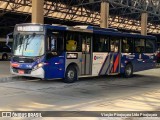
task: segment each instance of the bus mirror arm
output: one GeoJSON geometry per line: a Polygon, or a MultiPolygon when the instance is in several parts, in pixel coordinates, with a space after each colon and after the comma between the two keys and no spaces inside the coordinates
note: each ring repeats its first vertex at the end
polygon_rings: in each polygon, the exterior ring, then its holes
{"type": "Polygon", "coordinates": [[[9,41],[9,36],[14,34],[12,33],[14,32],[7,34],[6,42],[6,46],[11,50],[11,46],[8,45],[9,41]]]}

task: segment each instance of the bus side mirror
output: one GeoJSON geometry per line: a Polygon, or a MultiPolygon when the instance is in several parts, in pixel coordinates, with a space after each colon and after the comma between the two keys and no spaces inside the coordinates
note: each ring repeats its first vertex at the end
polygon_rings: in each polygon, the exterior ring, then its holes
{"type": "Polygon", "coordinates": [[[14,34],[12,33],[8,33],[10,34],[7,34],[6,42],[6,46],[11,50],[11,46],[8,45],[10,37],[9,36],[14,34]]]}

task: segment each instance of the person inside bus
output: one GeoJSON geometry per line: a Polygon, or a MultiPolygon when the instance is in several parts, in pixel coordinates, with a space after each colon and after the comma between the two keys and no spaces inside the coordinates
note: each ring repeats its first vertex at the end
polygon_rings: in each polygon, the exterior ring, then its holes
{"type": "Polygon", "coordinates": [[[123,51],[121,52],[125,52],[128,53],[129,51],[129,43],[128,45],[127,40],[123,40],[122,42],[123,42],[122,46],[123,45],[122,49],[123,47],[123,51]]]}
{"type": "Polygon", "coordinates": [[[112,40],[110,46],[111,52],[115,52],[114,51],[115,46],[113,41],[112,40]]]}
{"type": "Polygon", "coordinates": [[[119,49],[118,44],[118,43],[112,41],[110,46],[111,48],[111,52],[118,52],[119,49]]]}

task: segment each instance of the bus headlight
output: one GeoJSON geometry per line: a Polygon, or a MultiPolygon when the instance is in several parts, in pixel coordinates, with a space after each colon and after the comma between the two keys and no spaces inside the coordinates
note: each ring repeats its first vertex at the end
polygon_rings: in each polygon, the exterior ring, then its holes
{"type": "Polygon", "coordinates": [[[36,66],[38,66],[38,68],[43,67],[44,63],[40,63],[36,66]]]}
{"type": "Polygon", "coordinates": [[[37,64],[35,67],[34,65],[34,70],[35,70],[44,66],[46,64],[44,63],[41,63],[37,64]]]}

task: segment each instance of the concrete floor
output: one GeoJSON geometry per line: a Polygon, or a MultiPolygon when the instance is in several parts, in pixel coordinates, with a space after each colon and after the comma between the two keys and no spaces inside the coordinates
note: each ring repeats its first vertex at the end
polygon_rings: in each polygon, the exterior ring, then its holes
{"type": "Polygon", "coordinates": [[[12,76],[10,73],[10,65],[9,67],[10,62],[8,61],[4,61],[0,60],[0,78],[11,76],[12,76]]]}

